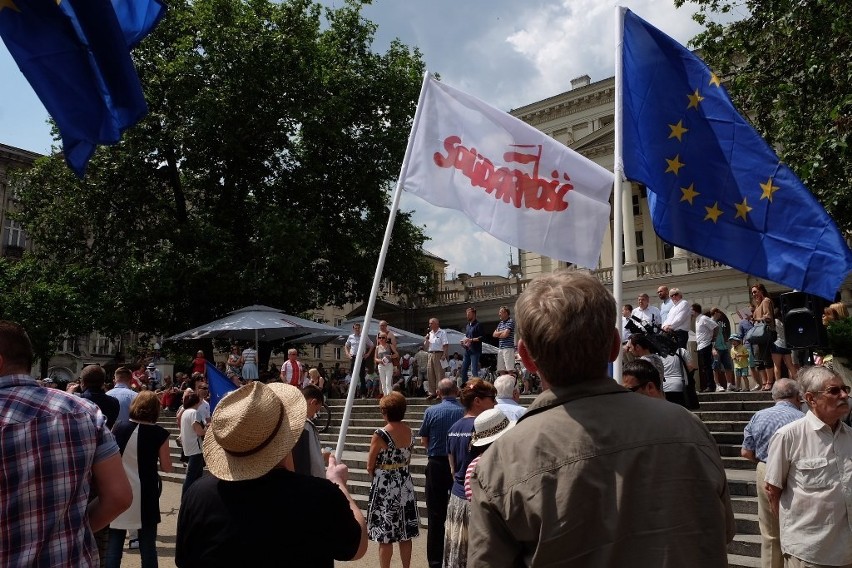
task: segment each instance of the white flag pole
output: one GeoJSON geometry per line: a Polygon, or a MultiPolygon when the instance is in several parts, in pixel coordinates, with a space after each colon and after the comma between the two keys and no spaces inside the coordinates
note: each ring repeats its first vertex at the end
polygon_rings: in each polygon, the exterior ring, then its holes
{"type": "MultiPolygon", "coordinates": [[[[615,31],[615,104],[614,129],[614,201],[613,232],[613,293],[616,303],[616,324],[621,335],[621,311],[623,291],[622,281],[623,275],[622,253],[623,249],[623,211],[622,207],[623,195],[623,148],[622,131],[623,123],[622,78],[622,56],[625,7],[616,6],[615,31]]],[[[623,359],[620,352],[613,365],[613,377],[620,385],[622,381],[621,372],[623,359]]]]}
{"type": "Polygon", "coordinates": [[[343,451],[360,374],[366,342],[380,284],[385,262],[402,192],[402,180],[405,179],[416,130],[418,126],[423,102],[430,74],[426,70],[416,108],[410,133],[398,180],[393,194],[388,221],[369,298],[355,361],[351,374],[351,379],[336,449],[335,456],[338,461],[342,458],[343,451]]]}

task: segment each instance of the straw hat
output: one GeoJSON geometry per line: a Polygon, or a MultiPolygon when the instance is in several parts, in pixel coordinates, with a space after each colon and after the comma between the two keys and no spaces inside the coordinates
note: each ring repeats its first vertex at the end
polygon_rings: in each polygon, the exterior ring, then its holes
{"type": "Polygon", "coordinates": [[[471,445],[474,446],[484,446],[490,444],[501,436],[515,425],[517,421],[510,421],[502,411],[496,408],[481,412],[475,419],[471,445]]]}
{"type": "Polygon", "coordinates": [[[301,435],[306,419],[306,401],[300,390],[288,384],[279,383],[266,385],[255,381],[229,393],[217,405],[203,443],[203,454],[209,470],[216,478],[231,481],[255,479],[264,475],[281,462],[292,449],[301,435]]]}

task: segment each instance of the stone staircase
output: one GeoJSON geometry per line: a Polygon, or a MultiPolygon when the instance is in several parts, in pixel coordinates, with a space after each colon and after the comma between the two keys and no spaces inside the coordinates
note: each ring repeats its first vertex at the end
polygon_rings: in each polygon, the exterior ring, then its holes
{"type": "MultiPolygon", "coordinates": [[[[754,475],[754,464],[740,457],[744,426],[756,411],[772,405],[770,393],[750,392],[745,393],[713,393],[700,395],[701,408],[696,413],[708,427],[717,442],[727,475],[737,527],[737,536],[728,548],[729,566],[739,568],[760,566],[760,537],[757,517],[756,486],[754,475]]],[[[352,418],[347,434],[343,458],[350,471],[350,492],[365,512],[371,483],[365,470],[370,440],[375,429],[384,425],[375,400],[356,400],[352,412],[352,418]]],[[[426,450],[417,443],[410,468],[414,482],[422,525],[426,526],[425,489],[426,450]]],[[[161,474],[164,480],[182,483],[185,467],[179,460],[179,450],[175,442],[177,431],[173,413],[164,412],[159,422],[173,434],[170,440],[175,473],[161,474]]],[[[332,411],[331,427],[319,436],[323,447],[336,448],[345,400],[329,400],[332,411]]],[[[424,412],[429,405],[425,399],[410,398],[405,422],[417,433],[424,412]]],[[[521,403],[526,406],[532,402],[533,397],[522,397],[521,403]]]]}

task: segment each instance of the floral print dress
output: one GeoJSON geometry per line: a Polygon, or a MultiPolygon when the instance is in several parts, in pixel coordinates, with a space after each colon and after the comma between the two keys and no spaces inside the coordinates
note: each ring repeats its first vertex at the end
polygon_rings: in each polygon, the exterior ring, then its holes
{"type": "Polygon", "coordinates": [[[385,441],[388,447],[379,451],[377,456],[375,473],[370,492],[367,518],[369,539],[379,543],[390,543],[409,540],[419,535],[419,522],[415,492],[408,466],[413,448],[414,440],[406,448],[397,448],[391,436],[383,429],[377,429],[375,433],[385,441]]]}

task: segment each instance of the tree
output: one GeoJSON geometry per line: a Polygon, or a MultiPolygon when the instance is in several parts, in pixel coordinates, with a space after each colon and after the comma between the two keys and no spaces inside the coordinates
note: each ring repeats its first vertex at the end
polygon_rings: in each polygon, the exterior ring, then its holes
{"type": "Polygon", "coordinates": [[[62,340],[76,337],[93,329],[100,303],[93,293],[95,276],[91,271],[78,270],[71,265],[58,273],[50,273],[31,256],[21,261],[16,261],[0,258],[0,286],[4,291],[0,296],[0,319],[15,321],[24,326],[30,338],[36,357],[40,365],[40,377],[48,377],[48,361],[62,340]]]}
{"type": "MultiPolygon", "coordinates": [[[[700,10],[693,17],[706,28],[691,43],[715,71],[729,78],[727,86],[738,108],[749,117],[756,128],[822,203],[841,229],[848,235],[852,230],[852,210],[848,207],[852,174],[852,155],[849,145],[852,128],[852,3],[829,0],[750,0],[744,3],[728,0],[696,0],[700,10]],[[749,17],[727,24],[718,22],[744,10],[748,11],[749,17]]],[[[686,0],[674,0],[679,8],[686,0]]]]}
{"type": "MultiPolygon", "coordinates": [[[[353,0],[336,10],[323,10],[308,0],[176,0],[157,29],[133,53],[151,112],[115,146],[98,150],[83,182],[71,175],[57,154],[40,160],[16,182],[21,220],[36,246],[33,253],[45,265],[71,265],[99,273],[98,288],[109,309],[102,310],[96,328],[113,335],[128,330],[171,333],[206,321],[245,304],[267,304],[297,313],[325,305],[366,299],[388,215],[389,190],[398,175],[424,69],[420,53],[394,41],[384,55],[370,51],[376,26],[360,17],[361,3],[353,0]]],[[[407,212],[399,212],[384,276],[412,295],[420,291],[430,268],[420,254],[425,237],[407,212]]]]}

